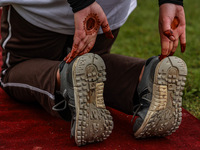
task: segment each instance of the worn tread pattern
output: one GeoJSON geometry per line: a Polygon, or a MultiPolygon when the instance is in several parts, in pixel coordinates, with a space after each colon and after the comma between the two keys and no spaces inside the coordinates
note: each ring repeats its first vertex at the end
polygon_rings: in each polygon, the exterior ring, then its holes
{"type": "Polygon", "coordinates": [[[186,79],[187,71],[187,67],[184,61],[181,59],[175,56],[170,56],[161,61],[157,66],[155,72],[154,80],[153,89],[152,101],[146,116],[141,126],[134,135],[135,135],[136,138],[143,138],[155,136],[165,136],[170,135],[178,129],[181,123],[182,117],[182,97],[186,79]]]}
{"type": "Polygon", "coordinates": [[[111,114],[106,108],[104,102],[103,95],[104,83],[103,83],[106,79],[105,65],[101,57],[95,54],[89,53],[80,57],[74,62],[73,69],[73,76],[74,94],[75,98],[76,116],[75,140],[78,146],[84,145],[88,143],[98,142],[107,139],[112,132],[114,126],[111,114]]]}

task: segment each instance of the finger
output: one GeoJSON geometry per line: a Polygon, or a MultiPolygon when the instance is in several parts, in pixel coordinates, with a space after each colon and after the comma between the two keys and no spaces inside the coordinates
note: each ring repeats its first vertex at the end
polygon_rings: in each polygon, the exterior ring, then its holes
{"type": "Polygon", "coordinates": [[[180,34],[182,35],[178,38],[180,39],[181,48],[181,52],[184,53],[186,48],[186,37],[185,30],[183,34],[180,34]]]}
{"type": "Polygon", "coordinates": [[[70,52],[64,59],[64,61],[66,61],[71,57],[72,53],[70,52]]]}
{"type": "Polygon", "coordinates": [[[70,53],[64,58],[64,62],[65,60],[66,62],[71,55],[71,53],[70,53]]]}
{"type": "Polygon", "coordinates": [[[180,41],[176,40],[175,40],[173,44],[173,47],[171,53],[170,52],[169,56],[172,56],[175,52],[178,46],[178,42],[180,41]]]}
{"type": "MultiPolygon", "coordinates": [[[[83,42],[84,44],[82,47],[80,46],[81,51],[79,52],[78,56],[80,56],[84,54],[89,52],[94,46],[96,40],[96,36],[93,35],[93,38],[91,39],[86,40],[83,42]],[[87,43],[89,44],[86,44],[87,43]]],[[[81,42],[80,45],[82,45],[81,42]]]]}
{"type": "Polygon", "coordinates": [[[69,47],[68,54],[64,59],[65,62],[71,55],[71,53],[72,49],[70,48],[69,47]]]}
{"type": "Polygon", "coordinates": [[[166,55],[167,56],[169,52],[169,49],[170,45],[169,47],[170,40],[165,37],[161,38],[161,53],[162,55],[166,55]]]}
{"type": "Polygon", "coordinates": [[[78,54],[77,49],[78,49],[78,45],[76,44],[74,44],[72,48],[72,50],[68,55],[70,56],[67,56],[66,63],[70,63],[78,54]]]}
{"type": "Polygon", "coordinates": [[[79,56],[83,55],[91,51],[94,46],[94,43],[89,43],[85,49],[83,49],[85,50],[80,53],[79,52],[79,56]]]}
{"type": "Polygon", "coordinates": [[[168,56],[169,52],[170,42],[170,40],[163,35],[161,35],[161,53],[160,60],[161,60],[168,56]]]}
{"type": "MultiPolygon", "coordinates": [[[[167,28],[169,26],[167,24],[163,25],[163,30],[164,32],[162,33],[172,41],[175,41],[176,40],[172,30],[174,30],[179,26],[180,22],[178,18],[179,17],[175,17],[172,22],[170,26],[170,29],[165,30],[164,28],[167,28]]],[[[171,20],[169,19],[168,18],[166,22],[171,20]]]]}
{"type": "Polygon", "coordinates": [[[169,30],[164,31],[166,30],[164,30],[163,34],[167,37],[172,41],[175,41],[176,40],[172,30],[175,30],[178,26],[180,22],[178,18],[179,17],[175,17],[171,24],[171,29],[169,30]]]}
{"type": "Polygon", "coordinates": [[[175,52],[171,52],[169,55],[169,56],[173,56],[175,52]]]}
{"type": "Polygon", "coordinates": [[[91,49],[89,46],[88,48],[87,48],[83,51],[80,53],[79,52],[79,56],[83,55],[89,52],[91,49]]]}
{"type": "Polygon", "coordinates": [[[169,17],[164,17],[166,18],[163,17],[159,19],[161,20],[159,21],[161,24],[162,30],[164,31],[171,30],[171,21],[169,17]]]}
{"type": "Polygon", "coordinates": [[[163,33],[162,29],[162,25],[160,23],[159,25],[160,36],[161,46],[161,55],[159,57],[160,60],[164,59],[166,56],[167,58],[169,46],[169,40],[163,33]]]}
{"type": "Polygon", "coordinates": [[[175,39],[174,34],[173,36],[173,31],[171,30],[167,30],[162,33],[166,36],[166,37],[172,41],[176,40],[175,39]]]}
{"type": "Polygon", "coordinates": [[[172,51],[174,43],[171,41],[169,41],[169,49],[168,54],[169,56],[172,51]]]}
{"type": "Polygon", "coordinates": [[[88,44],[86,43],[90,42],[88,36],[82,35],[78,35],[80,36],[74,36],[74,39],[74,43],[78,43],[79,44],[74,44],[72,49],[70,57],[72,58],[72,60],[82,52],[88,44]],[[75,37],[77,37],[79,38],[75,38],[75,37]]]}
{"type": "Polygon", "coordinates": [[[166,57],[170,55],[172,52],[173,46],[173,42],[171,41],[169,41],[169,45],[168,54],[164,56],[166,56],[166,57]]]}
{"type": "Polygon", "coordinates": [[[169,39],[172,41],[176,40],[175,39],[174,35],[173,37],[173,32],[171,28],[172,20],[168,17],[164,17],[166,18],[161,18],[159,19],[160,25],[164,35],[169,39]]]}
{"type": "Polygon", "coordinates": [[[64,58],[64,62],[65,60],[67,62],[71,57],[72,59],[72,53],[71,52],[64,58]]]}
{"type": "Polygon", "coordinates": [[[74,58],[73,59],[71,52],[69,55],[68,53],[68,58],[66,59],[66,63],[70,63],[74,58]]]}
{"type": "Polygon", "coordinates": [[[74,55],[69,54],[69,56],[67,60],[66,59],[66,63],[70,63],[75,57],[74,55]]]}
{"type": "Polygon", "coordinates": [[[79,56],[83,55],[88,52],[86,52],[87,45],[84,45],[84,49],[83,47],[82,50],[76,55],[79,56]]]}
{"type": "Polygon", "coordinates": [[[176,30],[180,23],[179,19],[177,18],[179,17],[175,17],[171,24],[171,27],[174,31],[173,35],[174,33],[174,37],[176,37],[176,38],[173,43],[173,46],[169,55],[170,56],[172,56],[175,52],[178,46],[178,39],[177,41],[178,37],[178,33],[177,30],[176,30]]]}
{"type": "Polygon", "coordinates": [[[81,41],[79,44],[79,45],[76,52],[78,54],[82,52],[83,50],[84,52],[84,50],[87,46],[87,45],[86,41],[81,41]]]}
{"type": "Polygon", "coordinates": [[[181,44],[181,52],[184,53],[186,48],[186,42],[185,44],[181,44]]]}
{"type": "Polygon", "coordinates": [[[81,34],[76,30],[75,31],[74,39],[71,52],[64,58],[64,61],[66,61],[66,63],[70,63],[76,56],[75,56],[77,52],[78,48],[80,42],[82,37],[84,36],[81,34]],[[80,36],[77,36],[78,35],[80,36]]]}
{"type": "Polygon", "coordinates": [[[160,61],[161,60],[167,57],[166,55],[162,55],[162,53],[159,57],[160,61]]]}
{"type": "Polygon", "coordinates": [[[64,61],[68,61],[66,60],[71,56],[71,52],[69,53],[68,54],[64,59],[64,61]]]}
{"type": "Polygon", "coordinates": [[[114,37],[111,30],[109,25],[107,19],[103,19],[105,20],[103,21],[101,26],[104,33],[107,38],[111,39],[115,38],[114,37]]]}

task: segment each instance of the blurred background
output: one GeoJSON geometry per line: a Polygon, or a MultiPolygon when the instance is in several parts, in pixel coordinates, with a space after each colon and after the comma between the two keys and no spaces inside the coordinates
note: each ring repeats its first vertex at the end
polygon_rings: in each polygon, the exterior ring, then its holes
{"type": "MultiPolygon", "coordinates": [[[[158,0],[151,1],[149,0],[138,0],[138,6],[133,12],[125,24],[121,29],[118,37],[112,49],[112,53],[147,59],[152,56],[159,55],[161,51],[159,34],[158,27],[158,19],[159,11],[158,0]]],[[[186,30],[187,44],[185,53],[182,54],[180,51],[180,45],[174,55],[179,57],[183,59],[186,63],[188,68],[188,73],[187,80],[184,92],[183,101],[183,107],[200,120],[200,8],[200,0],[194,0],[190,1],[184,0],[184,6],[186,18],[186,30]]]]}

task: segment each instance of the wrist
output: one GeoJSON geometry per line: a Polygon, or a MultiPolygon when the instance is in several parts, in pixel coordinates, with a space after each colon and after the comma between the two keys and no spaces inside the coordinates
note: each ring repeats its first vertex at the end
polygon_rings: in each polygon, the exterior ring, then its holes
{"type": "Polygon", "coordinates": [[[75,13],[85,8],[95,2],[95,0],[68,0],[68,2],[70,5],[71,8],[72,6],[72,11],[75,13]]]}
{"type": "Polygon", "coordinates": [[[183,0],[158,0],[159,2],[159,6],[161,6],[161,5],[166,3],[170,3],[183,6],[183,0]]]}

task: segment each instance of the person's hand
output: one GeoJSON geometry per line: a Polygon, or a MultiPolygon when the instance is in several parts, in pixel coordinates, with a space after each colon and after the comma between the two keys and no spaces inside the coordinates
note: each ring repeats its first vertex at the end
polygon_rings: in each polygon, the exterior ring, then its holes
{"type": "Polygon", "coordinates": [[[69,63],[77,56],[79,56],[89,52],[93,47],[95,43],[98,31],[101,25],[101,27],[104,33],[107,38],[114,38],[114,37],[111,31],[108,23],[107,18],[100,5],[96,2],[93,3],[87,7],[79,11],[74,14],[75,28],[75,32],[73,44],[71,52],[63,59],[67,62],[65,63],[69,63]]]}
{"type": "Polygon", "coordinates": [[[159,28],[161,44],[161,54],[160,59],[162,59],[170,55],[170,56],[174,54],[178,46],[179,41],[180,39],[181,48],[181,52],[184,52],[186,47],[186,30],[185,32],[186,25],[184,9],[182,6],[168,3],[164,4],[163,3],[160,7],[159,14],[159,28]]]}

